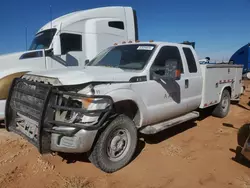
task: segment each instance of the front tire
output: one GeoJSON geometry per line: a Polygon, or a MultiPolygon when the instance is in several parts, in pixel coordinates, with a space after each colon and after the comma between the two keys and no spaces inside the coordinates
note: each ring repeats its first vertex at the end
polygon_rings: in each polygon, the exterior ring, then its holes
{"type": "Polygon", "coordinates": [[[220,103],[218,104],[217,105],[214,110],[213,109],[212,115],[216,117],[223,118],[228,115],[230,108],[230,94],[228,90],[226,89],[225,89],[222,94],[220,103]]]}
{"type": "Polygon", "coordinates": [[[135,125],[133,121],[128,117],[124,115],[119,115],[112,121],[100,135],[90,155],[89,160],[98,168],[105,172],[110,173],[114,172],[122,168],[128,164],[132,158],[135,152],[137,145],[137,130],[135,125]]]}

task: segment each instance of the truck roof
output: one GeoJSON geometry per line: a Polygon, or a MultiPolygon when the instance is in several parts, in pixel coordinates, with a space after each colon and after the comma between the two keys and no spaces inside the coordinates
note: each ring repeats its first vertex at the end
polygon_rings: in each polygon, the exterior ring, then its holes
{"type": "MultiPolygon", "coordinates": [[[[76,11],[59,17],[53,20],[52,21],[52,28],[56,28],[60,27],[60,25],[63,21],[63,27],[67,26],[75,22],[85,19],[92,18],[97,17],[95,18],[102,17],[115,17],[115,15],[120,15],[120,12],[124,10],[122,9],[128,8],[132,9],[132,7],[120,6],[110,6],[106,7],[103,7],[91,9],[76,11]]],[[[38,33],[44,30],[51,29],[51,22],[46,23],[43,27],[39,29],[38,33]]]]}
{"type": "Polygon", "coordinates": [[[167,42],[159,41],[149,42],[145,41],[135,42],[132,41],[132,43],[126,42],[122,44],[123,43],[116,43],[116,45],[126,45],[141,44],[149,44],[149,45],[151,44],[159,46],[162,45],[172,45],[180,47],[187,47],[192,48],[192,46],[190,45],[178,43],[167,42]]]}

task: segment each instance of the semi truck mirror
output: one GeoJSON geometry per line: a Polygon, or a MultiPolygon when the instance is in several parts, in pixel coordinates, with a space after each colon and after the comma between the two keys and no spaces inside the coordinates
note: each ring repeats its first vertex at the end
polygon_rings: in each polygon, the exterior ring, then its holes
{"type": "Polygon", "coordinates": [[[86,65],[90,62],[89,59],[86,59],[85,61],[85,65],[86,65]]]}
{"type": "Polygon", "coordinates": [[[56,57],[57,56],[63,55],[61,53],[61,42],[60,37],[61,36],[57,35],[54,37],[53,49],[53,53],[56,57]]]}

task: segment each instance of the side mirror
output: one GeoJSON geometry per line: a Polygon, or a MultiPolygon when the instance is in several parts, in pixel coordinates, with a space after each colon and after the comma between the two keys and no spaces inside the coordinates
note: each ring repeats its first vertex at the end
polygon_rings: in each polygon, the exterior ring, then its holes
{"type": "Polygon", "coordinates": [[[54,56],[58,56],[62,55],[61,48],[61,42],[60,37],[61,36],[57,35],[55,36],[54,37],[53,48],[53,52],[54,56]]]}
{"type": "Polygon", "coordinates": [[[165,67],[155,68],[154,67],[151,71],[152,79],[155,80],[163,79],[164,80],[179,80],[181,75],[181,70],[180,70],[178,61],[174,60],[167,60],[165,63],[165,67]]]}
{"type": "Polygon", "coordinates": [[[180,75],[181,71],[180,72],[179,64],[177,60],[173,60],[169,59],[170,60],[166,60],[165,65],[165,75],[167,79],[178,80],[180,79],[180,75]]]}
{"type": "Polygon", "coordinates": [[[86,59],[85,61],[85,65],[86,65],[90,62],[89,59],[86,59]]]}

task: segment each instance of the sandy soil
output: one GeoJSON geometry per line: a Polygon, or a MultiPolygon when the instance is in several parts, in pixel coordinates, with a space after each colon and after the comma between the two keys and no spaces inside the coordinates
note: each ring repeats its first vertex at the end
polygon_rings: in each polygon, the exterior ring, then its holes
{"type": "Polygon", "coordinates": [[[70,155],[58,156],[48,155],[42,156],[37,152],[36,148],[19,136],[5,131],[4,128],[0,129],[0,187],[17,188],[21,187],[24,188],[55,188],[59,187],[66,188],[108,188],[141,187],[152,188],[175,187],[195,187],[228,188],[250,188],[250,171],[248,167],[234,161],[235,151],[237,145],[236,141],[237,129],[245,123],[250,121],[250,106],[248,106],[250,91],[248,87],[238,105],[232,105],[228,117],[220,119],[209,116],[196,121],[183,124],[156,135],[148,137],[142,137],[140,140],[138,150],[134,160],[128,166],[117,172],[112,174],[106,174],[96,168],[82,155],[70,155]]]}

